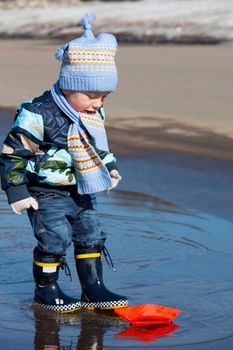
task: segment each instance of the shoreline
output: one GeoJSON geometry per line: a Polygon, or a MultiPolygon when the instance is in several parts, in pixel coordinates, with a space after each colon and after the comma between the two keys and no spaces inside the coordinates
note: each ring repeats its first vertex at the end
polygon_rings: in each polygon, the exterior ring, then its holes
{"type": "MultiPolygon", "coordinates": [[[[141,35],[132,33],[125,31],[115,34],[117,39],[118,43],[125,45],[161,45],[189,45],[193,46],[216,45],[232,45],[232,39],[229,39],[222,37],[217,38],[212,35],[200,35],[196,34],[188,35],[185,34],[178,37],[171,38],[163,34],[157,34],[151,35],[145,34],[141,35]]],[[[46,40],[45,36],[34,33],[33,34],[29,33],[22,34],[14,33],[15,34],[0,33],[0,40],[33,40],[37,41],[46,40]]],[[[58,35],[54,35],[49,34],[51,41],[69,41],[73,38],[71,33],[62,33],[58,35]]],[[[83,32],[76,33],[81,36],[83,32]]]]}
{"type": "Polygon", "coordinates": [[[107,127],[108,136],[111,147],[115,152],[121,156],[142,156],[146,154],[150,154],[160,152],[177,153],[194,156],[208,157],[228,161],[233,161],[233,155],[232,151],[233,147],[233,139],[223,134],[219,134],[208,130],[191,127],[183,129],[183,133],[180,128],[180,124],[174,122],[174,127],[177,126],[177,132],[171,132],[165,127],[156,127],[144,128],[139,132],[135,129],[130,131],[126,129],[113,127],[107,127]]]}

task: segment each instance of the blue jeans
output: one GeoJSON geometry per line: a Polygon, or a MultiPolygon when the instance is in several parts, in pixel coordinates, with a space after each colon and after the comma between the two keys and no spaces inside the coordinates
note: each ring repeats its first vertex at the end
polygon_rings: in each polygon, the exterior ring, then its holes
{"type": "Polygon", "coordinates": [[[94,195],[80,195],[76,194],[71,196],[67,191],[62,195],[56,193],[34,192],[33,195],[39,204],[39,209],[35,210],[31,208],[28,211],[28,215],[36,238],[38,242],[38,247],[42,252],[58,255],[65,255],[67,249],[72,243],[81,245],[83,247],[87,247],[99,245],[102,246],[106,238],[97,215],[96,204],[96,199],[94,195]]]}

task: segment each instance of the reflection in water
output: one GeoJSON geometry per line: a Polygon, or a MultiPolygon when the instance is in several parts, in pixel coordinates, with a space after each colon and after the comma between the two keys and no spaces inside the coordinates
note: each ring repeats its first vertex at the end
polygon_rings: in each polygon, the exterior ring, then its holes
{"type": "Polygon", "coordinates": [[[167,324],[169,325],[153,326],[143,326],[145,327],[132,326],[128,327],[121,332],[115,335],[122,337],[126,337],[126,339],[132,340],[132,339],[139,342],[154,342],[160,338],[168,335],[173,332],[179,328],[179,326],[175,324],[167,324]]]}
{"type": "MultiPolygon", "coordinates": [[[[35,324],[35,328],[34,349],[37,350],[54,350],[61,349],[60,346],[60,339],[59,334],[60,328],[59,323],[48,314],[44,313],[45,314],[41,314],[38,310],[34,309],[35,324]]],[[[66,346],[66,350],[71,349],[71,346],[69,347],[66,346]]]]}
{"type": "Polygon", "coordinates": [[[83,311],[75,314],[58,315],[47,312],[34,307],[35,329],[34,350],[69,350],[73,349],[82,350],[100,350],[104,349],[104,334],[110,329],[124,328],[114,336],[121,337],[125,340],[133,341],[141,343],[155,342],[160,338],[168,335],[180,327],[175,324],[171,324],[160,326],[142,326],[144,327],[128,326],[126,328],[124,322],[113,313],[109,311],[105,312],[87,312],[83,311]],[[67,340],[65,345],[61,345],[65,342],[60,337],[61,325],[67,325],[74,326],[79,334],[77,335],[75,340],[67,340]]]}
{"type": "Polygon", "coordinates": [[[73,314],[57,315],[40,310],[38,309],[34,309],[35,326],[35,350],[53,350],[57,349],[68,350],[72,349],[87,350],[99,350],[103,349],[103,345],[104,335],[109,328],[114,328],[119,323],[118,318],[110,313],[104,315],[97,312],[90,312],[80,311],[73,314]],[[66,344],[64,346],[64,339],[60,339],[60,326],[70,326],[75,327],[76,332],[76,336],[70,340],[66,340],[66,344]]]}
{"type": "Polygon", "coordinates": [[[107,331],[110,328],[114,328],[114,322],[111,321],[106,318],[106,320],[103,319],[103,316],[98,318],[98,312],[96,316],[95,316],[93,312],[92,315],[84,314],[81,317],[81,328],[77,343],[77,349],[82,349],[87,350],[91,349],[95,350],[99,349],[101,350],[103,349],[104,339],[104,335],[107,331]]]}

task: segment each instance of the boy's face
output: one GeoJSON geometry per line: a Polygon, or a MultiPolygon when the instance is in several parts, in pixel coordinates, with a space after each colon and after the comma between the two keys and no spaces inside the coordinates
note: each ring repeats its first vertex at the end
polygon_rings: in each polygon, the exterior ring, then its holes
{"type": "Polygon", "coordinates": [[[109,93],[110,92],[80,92],[68,90],[62,89],[64,90],[62,90],[68,102],[71,106],[74,109],[78,112],[92,113],[99,109],[99,108],[103,106],[104,100],[109,93]]]}

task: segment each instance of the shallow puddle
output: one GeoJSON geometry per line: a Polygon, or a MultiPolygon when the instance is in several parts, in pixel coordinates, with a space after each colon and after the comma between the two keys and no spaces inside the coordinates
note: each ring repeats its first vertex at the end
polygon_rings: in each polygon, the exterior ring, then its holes
{"type": "MultiPolygon", "coordinates": [[[[152,303],[180,308],[182,312],[175,320],[173,325],[165,327],[135,328],[111,313],[84,311],[62,316],[45,313],[31,306],[34,286],[32,275],[32,252],[35,242],[26,214],[19,216],[12,214],[3,192],[0,193],[0,264],[1,268],[0,285],[0,338],[3,349],[82,349],[117,349],[176,348],[217,349],[226,341],[225,349],[230,349],[233,343],[232,323],[233,319],[233,256],[232,252],[233,240],[233,223],[215,216],[188,209],[152,196],[127,191],[116,191],[109,194],[99,196],[99,210],[105,230],[108,234],[107,247],[110,252],[116,267],[116,272],[111,271],[104,261],[104,280],[110,290],[127,295],[131,304],[152,303]]],[[[61,273],[61,287],[69,294],[75,296],[80,295],[80,287],[76,275],[72,252],[70,248],[67,259],[72,272],[73,282],[61,273]]]]}

